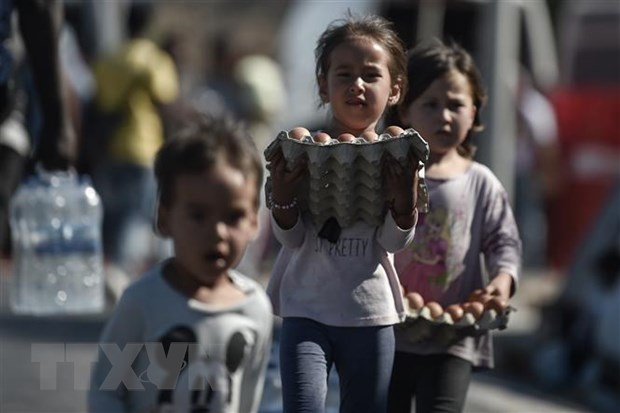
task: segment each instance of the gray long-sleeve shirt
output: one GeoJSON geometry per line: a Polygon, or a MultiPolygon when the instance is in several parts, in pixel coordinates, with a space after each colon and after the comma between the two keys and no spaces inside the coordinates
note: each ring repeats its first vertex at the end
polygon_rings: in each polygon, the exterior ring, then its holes
{"type": "MultiPolygon", "coordinates": [[[[437,301],[443,306],[464,302],[473,290],[484,287],[488,283],[485,274],[492,278],[501,272],[510,274],[516,287],[520,271],[521,244],[516,223],[504,188],[492,172],[484,165],[474,162],[466,172],[450,179],[434,179],[425,177],[429,192],[429,213],[419,215],[416,237],[408,248],[396,254],[395,264],[401,283],[408,291],[420,293],[427,301],[437,301]]],[[[493,367],[493,355],[491,338],[489,333],[477,338],[468,337],[448,348],[441,348],[431,345],[409,343],[402,332],[397,332],[397,350],[422,354],[437,353],[449,353],[470,361],[474,366],[493,367]]]]}

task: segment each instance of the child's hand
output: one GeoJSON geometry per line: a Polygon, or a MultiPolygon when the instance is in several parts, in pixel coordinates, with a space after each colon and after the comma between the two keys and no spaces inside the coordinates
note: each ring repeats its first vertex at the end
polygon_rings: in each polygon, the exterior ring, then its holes
{"type": "Polygon", "coordinates": [[[468,302],[478,301],[486,305],[491,299],[499,299],[504,303],[508,302],[513,292],[513,280],[511,275],[500,271],[489,283],[489,284],[482,288],[477,289],[470,293],[467,299],[468,302]]]}
{"type": "Polygon", "coordinates": [[[384,184],[386,189],[386,198],[392,214],[399,227],[404,228],[411,228],[415,223],[416,216],[415,211],[417,200],[417,190],[419,178],[417,171],[418,160],[413,156],[410,157],[406,167],[404,167],[391,157],[386,157],[383,167],[384,184]]]}
{"type": "Polygon", "coordinates": [[[484,289],[486,293],[493,296],[497,296],[507,301],[509,300],[512,295],[514,291],[513,279],[511,275],[505,272],[501,272],[495,276],[484,289]]]}
{"type": "Polygon", "coordinates": [[[288,170],[284,156],[281,150],[276,152],[267,168],[270,170],[272,182],[272,198],[275,204],[284,205],[290,204],[294,200],[296,190],[304,176],[306,171],[306,164],[305,160],[301,160],[293,169],[288,170]]]}
{"type": "Polygon", "coordinates": [[[268,166],[271,173],[272,186],[271,199],[272,201],[271,208],[273,216],[280,227],[284,229],[288,229],[293,227],[297,221],[298,215],[297,200],[295,196],[298,187],[306,172],[306,164],[305,160],[301,160],[291,171],[287,169],[286,162],[281,150],[276,152],[268,166]]]}

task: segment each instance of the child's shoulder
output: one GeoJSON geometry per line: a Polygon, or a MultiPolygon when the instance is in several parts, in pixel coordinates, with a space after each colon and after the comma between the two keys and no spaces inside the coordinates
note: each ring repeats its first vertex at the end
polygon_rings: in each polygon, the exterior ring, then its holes
{"type": "Polygon", "coordinates": [[[234,284],[249,297],[256,297],[260,301],[262,305],[269,304],[270,306],[270,301],[264,287],[256,280],[232,268],[229,272],[229,276],[234,284]]]}
{"type": "Polygon", "coordinates": [[[235,269],[231,269],[229,272],[229,276],[233,282],[238,288],[247,293],[251,293],[256,292],[260,294],[264,293],[264,289],[262,285],[256,280],[250,277],[235,269]]]}
{"type": "Polygon", "coordinates": [[[495,174],[488,166],[476,161],[473,161],[469,173],[472,179],[478,182],[478,183],[483,189],[485,188],[489,191],[495,192],[499,191],[501,192],[506,190],[503,185],[499,179],[495,174]]]}
{"type": "Polygon", "coordinates": [[[124,291],[124,295],[130,296],[138,298],[152,296],[154,292],[165,287],[165,282],[162,275],[162,270],[163,262],[152,267],[131,282],[124,291]]]}
{"type": "Polygon", "coordinates": [[[477,178],[491,181],[499,183],[499,180],[495,174],[488,166],[477,161],[473,161],[470,169],[470,173],[474,174],[477,178]]]}

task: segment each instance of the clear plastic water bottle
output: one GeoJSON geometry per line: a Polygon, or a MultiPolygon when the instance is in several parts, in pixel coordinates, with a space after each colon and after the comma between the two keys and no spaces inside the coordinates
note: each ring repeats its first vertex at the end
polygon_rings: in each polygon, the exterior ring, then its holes
{"type": "Polygon", "coordinates": [[[104,277],[101,236],[102,216],[102,204],[88,177],[80,177],[73,171],[61,171],[49,172],[39,169],[36,174],[23,183],[18,189],[11,202],[10,222],[12,231],[13,253],[13,270],[10,294],[11,309],[16,313],[44,315],[97,313],[104,309],[104,277]]]}

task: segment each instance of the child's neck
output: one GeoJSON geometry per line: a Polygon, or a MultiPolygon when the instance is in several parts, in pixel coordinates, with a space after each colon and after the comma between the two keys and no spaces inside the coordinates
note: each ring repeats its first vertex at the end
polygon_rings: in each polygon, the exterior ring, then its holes
{"type": "Polygon", "coordinates": [[[211,288],[204,286],[199,287],[195,292],[192,298],[193,298],[203,303],[219,307],[228,307],[238,303],[245,297],[245,294],[231,282],[229,279],[227,283],[220,285],[215,288],[211,288]]]}
{"type": "Polygon", "coordinates": [[[425,176],[438,179],[448,179],[462,174],[471,166],[472,160],[464,157],[459,154],[456,149],[440,154],[431,152],[431,154],[425,168],[425,176]]]}
{"type": "Polygon", "coordinates": [[[201,282],[194,278],[186,274],[182,277],[179,272],[183,270],[173,263],[170,263],[164,267],[163,276],[167,283],[173,288],[188,298],[192,298],[203,303],[219,307],[226,307],[234,304],[240,301],[244,297],[244,293],[232,282],[227,272],[211,277],[209,283],[201,282]]]}

